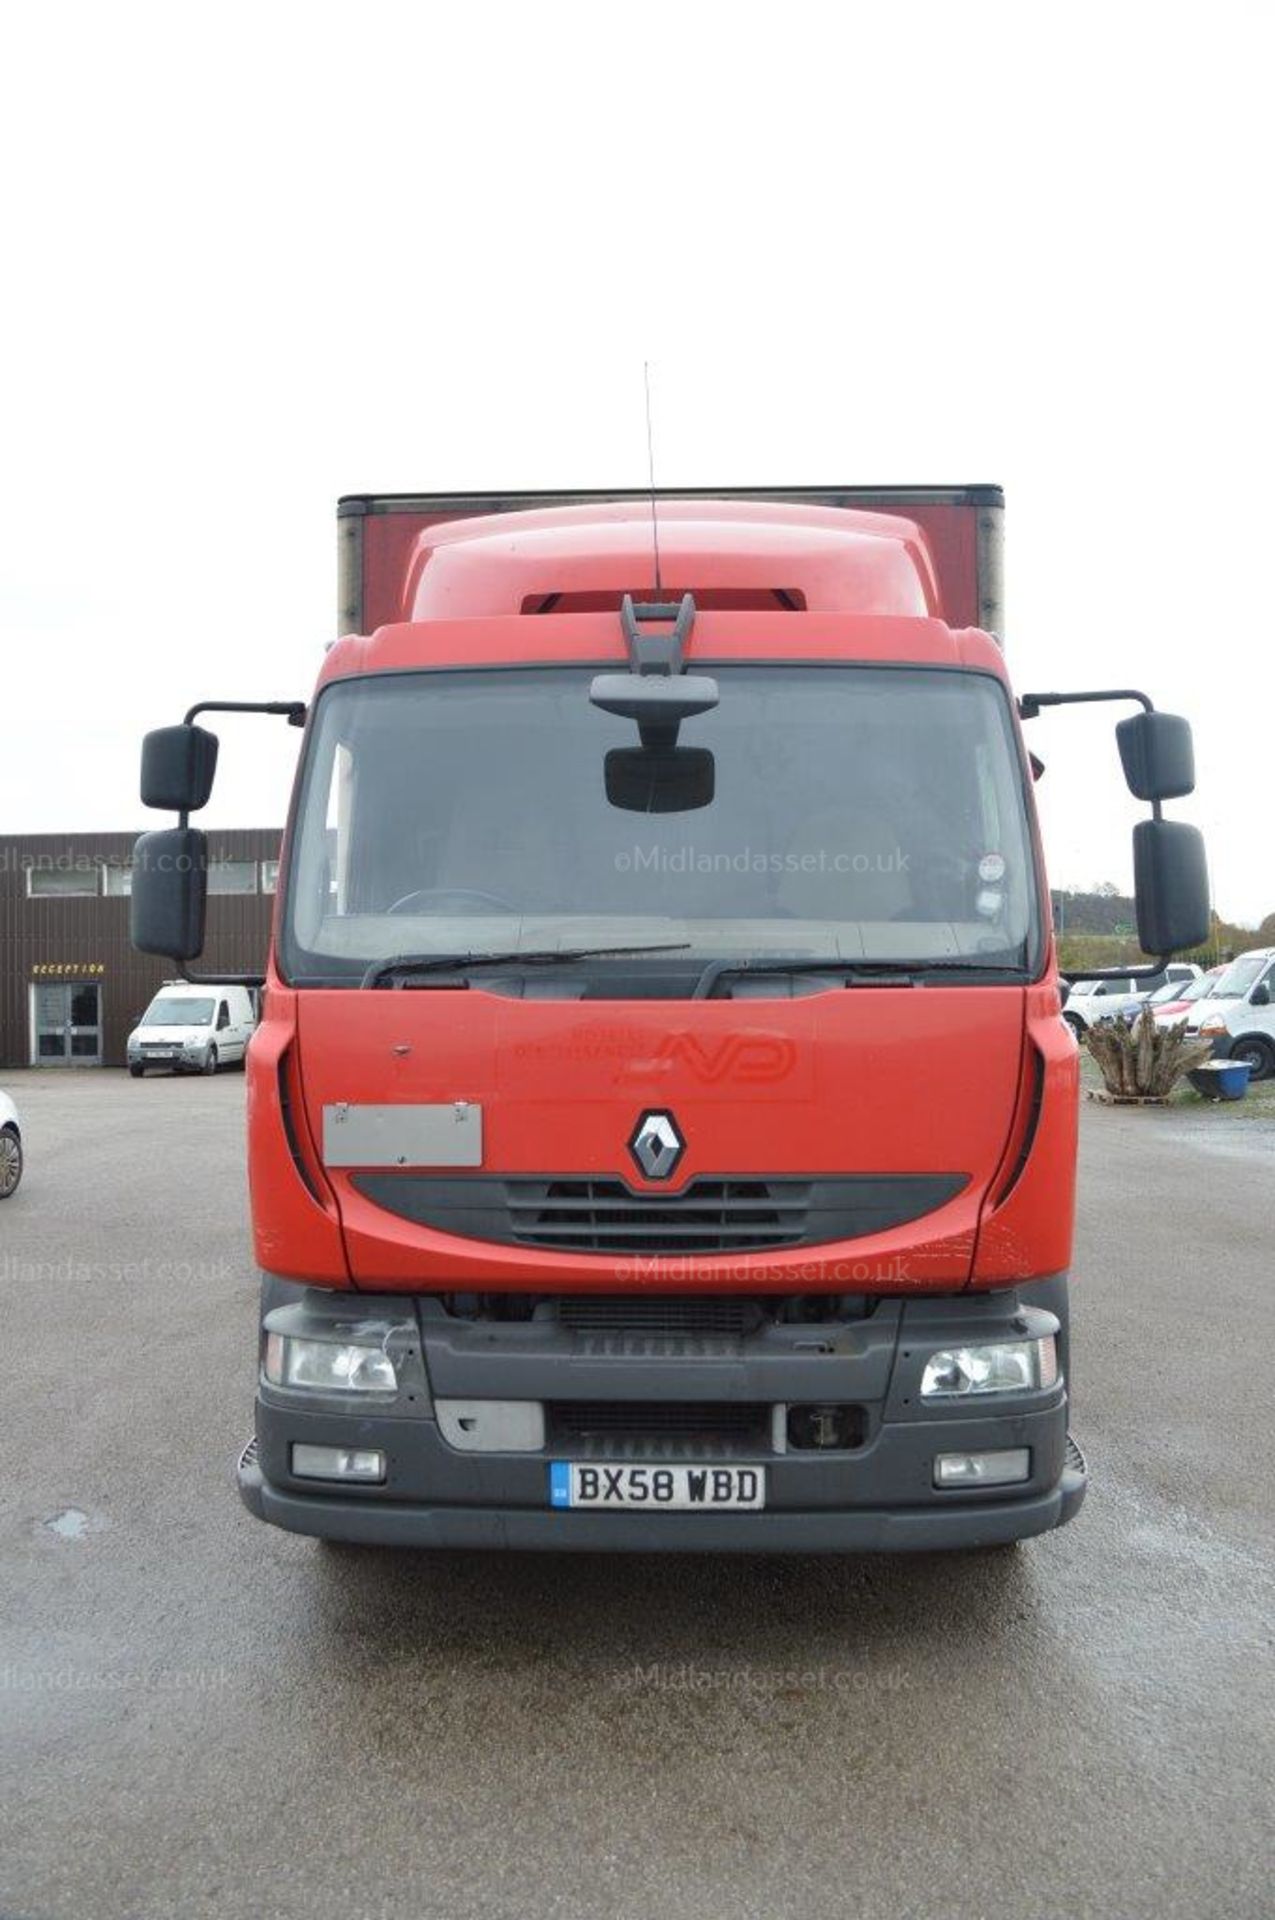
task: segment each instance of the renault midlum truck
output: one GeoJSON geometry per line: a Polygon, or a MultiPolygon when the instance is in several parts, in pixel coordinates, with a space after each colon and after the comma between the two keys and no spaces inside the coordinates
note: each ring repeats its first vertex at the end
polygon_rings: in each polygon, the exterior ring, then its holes
{"type": "MultiPolygon", "coordinates": [[[[1023,719],[1071,698],[1124,703],[1116,734],[1127,783],[1150,810],[1133,832],[1139,938],[1152,972],[1207,933],[1207,883],[1200,835],[1162,810],[1194,785],[1189,728],[1134,690],[1013,696],[1000,643],[1000,491],[975,487],[344,499],[339,508],[343,636],[325,654],[312,698],[261,707],[304,728],[259,1024],[248,1055],[248,1148],[256,1261],[263,1274],[255,1432],[237,1468],[244,1503],[269,1524],[333,1540],[443,1547],[844,1551],[995,1546],[1062,1525],[1083,1501],[1087,1469],[1069,1431],[1068,1285],[1078,1113],[1078,1044],[1064,1022],[1023,719]]],[[[142,800],[178,818],[137,843],[132,937],[197,982],[204,927],[206,836],[189,820],[210,798],[218,743],[202,719],[246,704],[208,696],[143,744],[142,800]]]]}

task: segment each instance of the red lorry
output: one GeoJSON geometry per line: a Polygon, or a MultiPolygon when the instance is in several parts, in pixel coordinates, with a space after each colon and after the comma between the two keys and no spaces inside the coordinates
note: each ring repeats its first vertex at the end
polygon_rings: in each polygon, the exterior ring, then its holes
{"type": "MultiPolygon", "coordinates": [[[[1012,697],[999,641],[1001,496],[995,487],[344,499],[339,508],[343,637],[327,651],[312,701],[262,707],[305,727],[259,1025],[248,1062],[248,1128],[255,1255],[263,1275],[256,1431],[237,1469],[244,1503],[271,1524],[325,1538],[422,1546],[800,1551],[995,1546],[1063,1524],[1085,1496],[1085,1464],[1069,1433],[1068,1294],[1078,1102],[1078,1045],[1064,1023],[1023,719],[1048,702],[1109,697],[1139,707],[1116,728],[1127,782],[1152,808],[1134,834],[1140,941],[1154,966],[1207,931],[1207,884],[1200,835],[1161,810],[1193,785],[1189,728],[1132,690],[1012,697]]],[[[180,817],[138,841],[132,896],[134,942],[188,966],[203,946],[206,840],[188,818],[209,799],[218,744],[199,716],[245,703],[206,701],[144,742],[142,799],[180,817]]]]}

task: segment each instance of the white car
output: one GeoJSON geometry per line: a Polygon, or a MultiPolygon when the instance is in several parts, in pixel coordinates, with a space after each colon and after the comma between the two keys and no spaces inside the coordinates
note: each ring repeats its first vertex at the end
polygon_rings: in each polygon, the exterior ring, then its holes
{"type": "Polygon", "coordinates": [[[1173,962],[1152,977],[1142,980],[1118,978],[1078,982],[1071,988],[1062,1016],[1079,1037],[1100,1020],[1121,1018],[1136,1010],[1159,989],[1172,982],[1186,983],[1199,977],[1202,971],[1197,964],[1186,962],[1173,962]]]}
{"type": "Polygon", "coordinates": [[[1248,951],[1234,960],[1217,982],[1212,994],[1193,1010],[1187,1029],[1212,1042],[1214,1057],[1248,1062],[1254,1081],[1275,1076],[1275,946],[1248,951]]]}
{"type": "Polygon", "coordinates": [[[21,1181],[24,1161],[20,1122],[16,1106],[7,1094],[0,1092],[0,1200],[11,1197],[21,1181]]]}
{"type": "Polygon", "coordinates": [[[256,1023],[256,1007],[250,991],[242,986],[171,982],[162,987],[127,1040],[127,1064],[132,1077],[142,1077],[148,1068],[163,1067],[179,1072],[214,1074],[222,1066],[242,1063],[256,1023]]]}

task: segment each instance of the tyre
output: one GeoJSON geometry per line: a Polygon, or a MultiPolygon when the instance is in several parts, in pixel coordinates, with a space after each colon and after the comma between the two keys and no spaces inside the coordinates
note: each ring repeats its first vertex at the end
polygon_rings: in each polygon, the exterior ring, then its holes
{"type": "Polygon", "coordinates": [[[12,1126],[7,1126],[0,1130],[0,1200],[11,1197],[17,1189],[22,1177],[24,1162],[21,1140],[17,1129],[12,1126]]]}
{"type": "Polygon", "coordinates": [[[1085,1022],[1077,1015],[1064,1011],[1063,1018],[1075,1035],[1078,1041],[1082,1040],[1086,1031],[1085,1022]]]}
{"type": "Polygon", "coordinates": [[[218,1069],[218,1053],[215,1046],[210,1046],[202,1066],[202,1070],[205,1075],[215,1075],[218,1069]]]}
{"type": "Polygon", "coordinates": [[[1275,1044],[1261,1035],[1242,1036],[1233,1043],[1228,1058],[1233,1061],[1247,1063],[1250,1067],[1250,1080],[1258,1081],[1272,1077],[1275,1073],[1275,1044]]]}
{"type": "Polygon", "coordinates": [[[143,1077],[145,1070],[143,1065],[139,1064],[130,1064],[129,1069],[130,1077],[137,1078],[143,1077]]]}

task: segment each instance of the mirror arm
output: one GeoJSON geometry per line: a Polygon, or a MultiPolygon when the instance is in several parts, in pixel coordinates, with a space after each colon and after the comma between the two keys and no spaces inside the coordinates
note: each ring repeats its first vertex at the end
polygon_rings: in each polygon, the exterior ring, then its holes
{"type": "Polygon", "coordinates": [[[192,706],[185,715],[183,725],[193,725],[198,714],[209,712],[247,712],[286,716],[290,725],[300,727],[305,725],[307,711],[306,702],[240,702],[204,701],[192,706]]]}
{"type": "MultiPolygon", "coordinates": [[[[204,701],[195,704],[187,710],[182,724],[192,726],[200,714],[211,712],[250,713],[284,716],[290,726],[305,728],[308,710],[305,702],[254,702],[204,701]]],[[[263,985],[265,979],[255,976],[227,976],[226,984],[263,985]]],[[[179,827],[186,828],[189,824],[189,813],[184,808],[179,814],[179,827]]],[[[184,973],[180,976],[196,984],[215,984],[184,973]]]]}
{"type": "Polygon", "coordinates": [[[212,974],[191,972],[183,961],[173,961],[180,979],[191,984],[215,986],[220,985],[234,985],[261,990],[266,984],[265,972],[219,972],[212,974]]]}
{"type": "Polygon", "coordinates": [[[1037,718],[1042,707],[1109,701],[1130,701],[1140,704],[1147,713],[1155,711],[1153,702],[1145,693],[1135,689],[1110,689],[1060,693],[1040,692],[1021,695],[1017,701],[1019,717],[1023,720],[1037,718]]]}
{"type": "Polygon", "coordinates": [[[1160,956],[1145,966],[1076,969],[1059,967],[1059,977],[1069,982],[1112,979],[1129,980],[1149,979],[1164,971],[1173,959],[1173,954],[1160,956]]]}
{"type": "MultiPolygon", "coordinates": [[[[1017,708],[1020,719],[1027,720],[1038,717],[1042,708],[1074,704],[1115,701],[1130,701],[1141,705],[1146,713],[1155,712],[1154,703],[1144,692],[1136,689],[1108,689],[1061,693],[1039,692],[1024,694],[1018,698],[1017,708]]],[[[1153,819],[1162,819],[1162,804],[1158,799],[1150,802],[1153,819]]],[[[1135,977],[1130,975],[1113,974],[1105,977],[1135,977]]],[[[1085,977],[1099,978],[1104,976],[1093,974],[1085,977]]]]}

